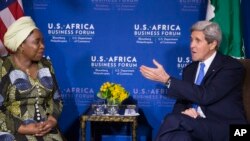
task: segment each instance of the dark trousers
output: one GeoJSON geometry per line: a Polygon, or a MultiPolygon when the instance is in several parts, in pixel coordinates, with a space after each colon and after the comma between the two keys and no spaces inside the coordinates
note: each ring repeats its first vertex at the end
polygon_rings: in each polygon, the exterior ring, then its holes
{"type": "Polygon", "coordinates": [[[228,141],[229,139],[229,128],[227,124],[223,124],[219,122],[211,121],[205,118],[197,118],[195,119],[186,115],[182,114],[171,114],[167,116],[166,117],[159,130],[156,139],[156,141],[228,141]]]}

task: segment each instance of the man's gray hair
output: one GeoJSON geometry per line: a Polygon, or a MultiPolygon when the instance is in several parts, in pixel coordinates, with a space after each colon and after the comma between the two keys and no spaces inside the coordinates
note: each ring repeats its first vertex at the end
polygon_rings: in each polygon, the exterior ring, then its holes
{"type": "Polygon", "coordinates": [[[196,31],[202,31],[205,36],[205,40],[209,43],[212,43],[213,41],[217,41],[217,48],[219,47],[222,39],[222,33],[220,28],[218,24],[213,22],[207,21],[199,21],[195,23],[191,28],[191,32],[196,31]]]}

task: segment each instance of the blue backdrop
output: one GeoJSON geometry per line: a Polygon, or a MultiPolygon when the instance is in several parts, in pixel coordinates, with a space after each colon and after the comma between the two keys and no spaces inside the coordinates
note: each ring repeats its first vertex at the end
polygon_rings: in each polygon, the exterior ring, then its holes
{"type": "MultiPolygon", "coordinates": [[[[74,141],[79,140],[80,132],[79,128],[80,124],[80,117],[89,107],[92,102],[97,99],[96,95],[102,83],[107,81],[119,83],[127,89],[130,93],[130,102],[137,104],[140,112],[138,130],[138,140],[151,140],[155,137],[161,122],[165,115],[171,111],[174,100],[166,97],[167,92],[163,85],[144,79],[139,72],[139,67],[143,64],[152,66],[152,59],[158,60],[172,76],[181,78],[181,71],[191,60],[189,50],[189,29],[192,24],[198,20],[204,19],[207,2],[206,0],[99,0],[23,0],[25,14],[32,16],[43,33],[46,45],[46,56],[52,60],[64,102],[64,108],[59,123],[62,131],[69,141],[74,141]]],[[[125,140],[130,138],[117,135],[114,139],[125,140]]],[[[249,15],[243,14],[248,20],[244,22],[244,26],[249,25],[249,15]]],[[[249,27],[245,29],[244,34],[249,38],[249,27]]],[[[249,6],[248,0],[243,0],[244,4],[249,6]]],[[[247,7],[244,5],[243,12],[247,12],[247,7]]],[[[245,45],[249,45],[249,40],[245,40],[245,45]]],[[[113,140],[112,136],[106,140],[113,140]]]]}

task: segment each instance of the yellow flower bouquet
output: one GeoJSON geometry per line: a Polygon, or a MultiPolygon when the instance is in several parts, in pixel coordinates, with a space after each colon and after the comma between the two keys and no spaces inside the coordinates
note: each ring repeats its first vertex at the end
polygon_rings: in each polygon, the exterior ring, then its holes
{"type": "Polygon", "coordinates": [[[129,97],[129,93],[119,84],[109,82],[105,82],[100,88],[100,90],[97,94],[97,98],[98,97],[102,99],[106,99],[108,104],[112,105],[116,104],[120,104],[126,99],[129,97]]]}

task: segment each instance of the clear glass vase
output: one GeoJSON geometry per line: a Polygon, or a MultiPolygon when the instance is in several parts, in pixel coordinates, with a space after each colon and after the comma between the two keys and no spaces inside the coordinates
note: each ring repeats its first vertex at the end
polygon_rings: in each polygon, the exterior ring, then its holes
{"type": "Polygon", "coordinates": [[[119,111],[118,113],[119,109],[119,105],[118,104],[115,104],[111,105],[107,105],[107,111],[109,115],[118,115],[119,111]]]}
{"type": "Polygon", "coordinates": [[[119,113],[119,104],[117,102],[111,101],[107,101],[107,113],[110,115],[118,115],[119,113]]]}

